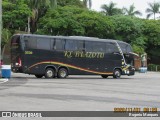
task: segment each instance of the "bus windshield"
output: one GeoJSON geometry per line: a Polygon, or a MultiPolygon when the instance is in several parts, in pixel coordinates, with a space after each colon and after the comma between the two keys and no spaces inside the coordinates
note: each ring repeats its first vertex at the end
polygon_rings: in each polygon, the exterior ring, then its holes
{"type": "Polygon", "coordinates": [[[132,52],[132,49],[130,45],[125,43],[119,43],[119,47],[120,46],[123,53],[126,54],[132,52]]]}

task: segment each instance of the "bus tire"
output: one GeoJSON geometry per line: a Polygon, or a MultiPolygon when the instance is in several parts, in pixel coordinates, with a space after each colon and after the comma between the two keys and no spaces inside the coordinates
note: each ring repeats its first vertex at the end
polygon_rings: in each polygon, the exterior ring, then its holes
{"type": "Polygon", "coordinates": [[[45,71],[45,78],[54,78],[55,77],[55,73],[54,69],[50,68],[47,68],[45,71]]]}
{"type": "Polygon", "coordinates": [[[113,78],[119,79],[121,76],[121,71],[119,69],[115,69],[113,73],[113,78]]]}
{"type": "Polygon", "coordinates": [[[58,71],[57,77],[60,78],[66,78],[68,75],[68,70],[65,68],[60,68],[58,71]]]}
{"type": "Polygon", "coordinates": [[[42,75],[35,75],[37,79],[38,78],[42,78],[44,76],[42,75]]]}
{"type": "Polygon", "coordinates": [[[107,75],[102,75],[101,74],[102,78],[107,78],[109,76],[107,75]]]}

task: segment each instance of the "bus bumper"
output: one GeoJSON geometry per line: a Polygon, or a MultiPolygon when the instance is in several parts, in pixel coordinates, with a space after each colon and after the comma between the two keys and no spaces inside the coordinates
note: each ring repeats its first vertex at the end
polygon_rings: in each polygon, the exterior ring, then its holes
{"type": "Polygon", "coordinates": [[[22,69],[18,67],[12,67],[11,70],[12,72],[17,73],[22,73],[22,69]]]}
{"type": "Polygon", "coordinates": [[[122,75],[129,75],[127,76],[135,75],[135,68],[129,68],[131,69],[124,70],[122,73],[122,75]]]}

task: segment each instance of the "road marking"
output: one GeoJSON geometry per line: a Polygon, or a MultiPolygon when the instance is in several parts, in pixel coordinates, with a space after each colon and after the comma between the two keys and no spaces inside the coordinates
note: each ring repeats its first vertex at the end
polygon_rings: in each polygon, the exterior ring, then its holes
{"type": "Polygon", "coordinates": [[[4,83],[8,81],[8,79],[0,79],[0,84],[4,83]],[[2,82],[1,83],[1,81],[2,81],[2,82]]]}

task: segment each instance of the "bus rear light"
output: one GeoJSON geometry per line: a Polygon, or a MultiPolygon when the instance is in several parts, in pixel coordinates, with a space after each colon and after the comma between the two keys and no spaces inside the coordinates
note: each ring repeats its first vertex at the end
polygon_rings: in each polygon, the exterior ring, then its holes
{"type": "Polygon", "coordinates": [[[21,59],[19,57],[18,62],[19,67],[23,66],[22,65],[21,59]]]}

